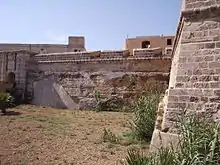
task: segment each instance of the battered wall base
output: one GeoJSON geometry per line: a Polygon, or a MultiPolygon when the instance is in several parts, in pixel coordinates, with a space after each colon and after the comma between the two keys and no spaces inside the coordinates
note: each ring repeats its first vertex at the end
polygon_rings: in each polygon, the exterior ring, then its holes
{"type": "Polygon", "coordinates": [[[161,147],[168,148],[166,147],[170,147],[172,146],[175,150],[178,146],[179,142],[179,135],[175,134],[161,132],[160,130],[156,129],[155,129],[153,133],[153,134],[150,146],[150,152],[157,152],[161,147]]]}

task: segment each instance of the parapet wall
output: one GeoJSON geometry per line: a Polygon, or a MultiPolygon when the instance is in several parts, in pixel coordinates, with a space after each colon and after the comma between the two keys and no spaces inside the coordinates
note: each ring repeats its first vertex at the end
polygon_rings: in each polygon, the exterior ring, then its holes
{"type": "Polygon", "coordinates": [[[171,55],[169,55],[163,56],[161,50],[162,49],[140,49],[138,50],[134,50],[135,54],[133,56],[129,54],[129,50],[109,51],[94,51],[74,52],[57,53],[45,54],[41,54],[35,55],[34,59],[39,63],[43,63],[56,62],[56,63],[61,62],[66,62],[70,61],[75,62],[88,62],[99,61],[100,63],[106,61],[128,60],[133,60],[137,59],[141,60],[156,59],[171,59],[171,55]]]}

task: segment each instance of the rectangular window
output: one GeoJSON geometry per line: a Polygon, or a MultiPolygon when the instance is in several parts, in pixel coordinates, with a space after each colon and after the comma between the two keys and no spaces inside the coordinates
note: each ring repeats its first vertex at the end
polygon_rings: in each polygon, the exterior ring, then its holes
{"type": "Polygon", "coordinates": [[[172,39],[167,39],[167,45],[172,45],[172,39]]]}

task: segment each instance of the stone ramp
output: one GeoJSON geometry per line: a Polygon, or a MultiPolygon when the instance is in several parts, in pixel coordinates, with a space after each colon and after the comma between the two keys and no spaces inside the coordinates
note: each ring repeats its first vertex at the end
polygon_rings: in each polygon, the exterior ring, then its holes
{"type": "Polygon", "coordinates": [[[34,98],[32,101],[33,104],[43,106],[47,106],[64,109],[78,109],[77,104],[75,104],[71,97],[70,97],[62,86],[56,83],[54,77],[48,77],[34,82],[34,98]]]}
{"type": "Polygon", "coordinates": [[[78,109],[78,105],[77,105],[66,91],[62,86],[56,83],[54,83],[53,86],[59,96],[63,103],[66,107],[66,108],[71,109],[78,109]]]}

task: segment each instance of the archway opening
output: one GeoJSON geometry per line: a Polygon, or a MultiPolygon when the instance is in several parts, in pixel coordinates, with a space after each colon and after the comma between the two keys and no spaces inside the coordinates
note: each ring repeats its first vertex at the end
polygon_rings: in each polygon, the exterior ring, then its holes
{"type": "Polygon", "coordinates": [[[15,82],[15,73],[14,72],[10,72],[8,73],[7,74],[6,81],[7,83],[11,83],[14,84],[15,82]]]}
{"type": "Polygon", "coordinates": [[[142,48],[150,48],[150,41],[143,41],[142,44],[142,48]]]}

